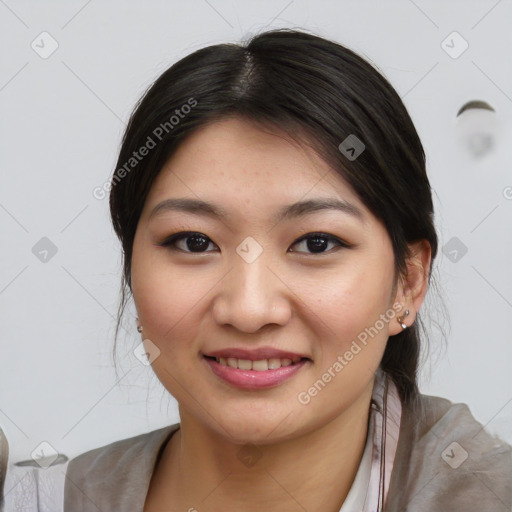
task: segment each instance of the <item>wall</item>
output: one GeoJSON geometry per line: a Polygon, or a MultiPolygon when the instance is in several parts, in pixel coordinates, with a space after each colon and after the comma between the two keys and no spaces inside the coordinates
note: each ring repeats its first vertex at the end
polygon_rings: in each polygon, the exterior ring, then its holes
{"type": "MultiPolygon", "coordinates": [[[[108,198],[96,199],[92,191],[110,179],[123,130],[133,105],[152,80],[177,59],[204,45],[237,40],[269,27],[303,27],[342,42],[373,61],[397,89],[414,119],[427,153],[429,174],[433,185],[441,249],[455,236],[468,252],[456,260],[440,250],[436,273],[452,325],[445,350],[439,330],[433,324],[431,358],[422,371],[422,391],[468,404],[477,419],[512,443],[512,271],[512,196],[511,99],[512,64],[509,58],[512,42],[507,22],[512,14],[511,2],[470,1],[280,1],[240,2],[224,0],[177,2],[32,2],[11,0],[0,4],[2,63],[0,71],[0,103],[2,110],[0,215],[2,246],[0,272],[0,422],[10,442],[11,460],[27,459],[43,440],[70,456],[91,448],[178,421],[177,408],[153,374],[131,354],[139,339],[132,311],[119,342],[120,365],[116,376],[111,360],[120,276],[120,248],[108,221],[108,198]],[[473,158],[460,140],[456,113],[466,101],[482,99],[494,106],[498,123],[494,149],[480,158],[473,158]],[[464,41],[446,37],[456,30],[470,45],[459,57],[464,41]]],[[[444,307],[434,294],[424,310],[447,329],[437,311],[444,307]]]]}

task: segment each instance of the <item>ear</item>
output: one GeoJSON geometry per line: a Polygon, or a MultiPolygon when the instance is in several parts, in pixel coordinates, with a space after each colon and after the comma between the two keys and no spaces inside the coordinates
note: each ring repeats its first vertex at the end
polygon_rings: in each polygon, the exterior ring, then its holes
{"type": "Polygon", "coordinates": [[[416,319],[417,314],[422,304],[428,288],[428,278],[431,260],[431,246],[427,240],[423,239],[408,246],[412,255],[406,260],[407,270],[407,276],[400,276],[393,304],[397,303],[402,307],[397,311],[395,319],[390,324],[389,335],[391,336],[403,331],[403,329],[397,319],[401,317],[403,322],[408,326],[412,325],[416,319]],[[408,308],[409,314],[406,316],[403,315],[408,308]]]}

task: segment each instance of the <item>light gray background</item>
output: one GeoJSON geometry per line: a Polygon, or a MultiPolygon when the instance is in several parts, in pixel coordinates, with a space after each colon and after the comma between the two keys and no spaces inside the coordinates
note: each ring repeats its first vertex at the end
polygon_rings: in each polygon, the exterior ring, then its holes
{"type": "Polygon", "coordinates": [[[201,46],[240,39],[267,28],[300,27],[333,38],[372,60],[394,85],[407,106],[426,149],[430,179],[435,192],[436,222],[440,238],[437,275],[451,322],[451,332],[438,311],[443,307],[433,294],[428,311],[445,328],[449,342],[445,351],[439,329],[432,325],[432,355],[422,374],[422,391],[468,404],[477,419],[512,443],[512,199],[512,87],[511,31],[512,5],[511,1],[339,1],[275,0],[269,1],[199,0],[158,2],[126,1],[0,1],[0,28],[2,63],[0,71],[1,155],[0,219],[1,226],[0,295],[0,423],[11,445],[11,461],[26,459],[43,440],[67,456],[178,421],[176,405],[151,372],[131,353],[140,340],[131,311],[119,342],[120,366],[116,377],[111,356],[120,277],[120,247],[108,219],[108,199],[96,200],[91,192],[110,178],[125,123],[135,102],[150,83],[173,62],[201,46]],[[469,128],[456,121],[456,113],[466,101],[484,99],[496,109],[493,150],[476,160],[463,141],[469,128]],[[469,48],[456,59],[447,54],[440,44],[455,30],[469,43],[469,48]],[[469,249],[467,253],[454,263],[440,249],[455,236],[469,249]],[[45,236],[57,246],[57,254],[42,263],[31,250],[45,236]],[[59,43],[56,51],[45,60],[31,48],[32,41],[48,50],[50,41],[39,36],[45,30],[59,43]]]}

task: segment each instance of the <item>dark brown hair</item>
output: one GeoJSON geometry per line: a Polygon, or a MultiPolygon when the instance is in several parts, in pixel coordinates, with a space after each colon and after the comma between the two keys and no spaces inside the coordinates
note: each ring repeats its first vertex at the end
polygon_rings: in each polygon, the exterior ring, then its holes
{"type": "MultiPolygon", "coordinates": [[[[385,225],[391,240],[395,258],[395,278],[406,276],[406,258],[410,256],[407,244],[426,238],[431,247],[432,260],[428,278],[430,284],[432,265],[437,252],[438,242],[433,219],[433,207],[430,184],[426,172],[424,150],[412,121],[398,94],[380,72],[362,57],[340,44],[302,31],[283,29],[260,33],[244,44],[219,44],[198,50],[172,65],[149,87],[133,111],[124,135],[110,191],[110,208],[113,225],[122,245],[124,269],[116,331],[116,341],[122,315],[131,291],[131,257],[136,228],[149,190],[162,167],[185,137],[206,124],[233,116],[239,116],[264,126],[275,127],[308,144],[352,187],[366,206],[385,225]],[[364,151],[354,160],[338,147],[351,134],[364,143],[364,151]],[[135,160],[134,155],[143,146],[152,146],[144,157],[135,160]]],[[[408,402],[418,392],[417,378],[420,343],[419,327],[421,320],[418,315],[417,322],[388,341],[381,365],[393,378],[404,401],[408,402]]]]}

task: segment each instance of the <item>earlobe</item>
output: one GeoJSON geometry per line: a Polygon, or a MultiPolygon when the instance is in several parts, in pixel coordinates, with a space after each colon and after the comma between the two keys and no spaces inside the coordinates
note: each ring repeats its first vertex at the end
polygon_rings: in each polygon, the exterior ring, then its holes
{"type": "Polygon", "coordinates": [[[403,315],[398,317],[397,320],[401,327],[405,330],[407,327],[407,326],[404,322],[404,317],[408,316],[410,312],[407,308],[403,315]]]}
{"type": "Polygon", "coordinates": [[[142,326],[139,321],[139,319],[137,316],[136,321],[137,327],[137,331],[141,334],[143,329],[142,326]]]}
{"type": "Polygon", "coordinates": [[[396,313],[394,320],[390,323],[389,336],[393,336],[403,331],[409,327],[414,323],[416,315],[414,310],[412,310],[412,306],[408,307],[404,306],[404,302],[406,305],[409,301],[404,298],[402,302],[394,303],[400,305],[400,309],[396,313]]]}

